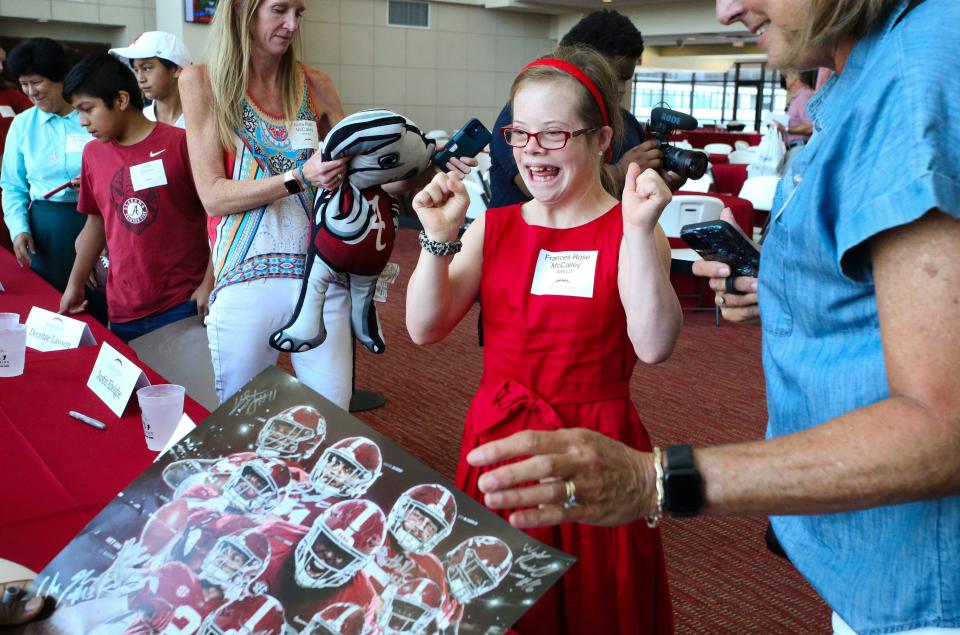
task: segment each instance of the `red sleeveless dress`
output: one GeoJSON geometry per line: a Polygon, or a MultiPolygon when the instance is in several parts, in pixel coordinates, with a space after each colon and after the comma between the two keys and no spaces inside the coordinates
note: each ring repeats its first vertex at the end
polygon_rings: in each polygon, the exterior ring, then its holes
{"type": "MultiPolygon", "coordinates": [[[[618,289],[618,259],[624,227],[619,203],[602,216],[574,229],[554,229],[526,224],[518,205],[486,211],[481,291],[484,345],[482,382],[468,412],[456,480],[457,486],[478,500],[483,500],[476,481],[486,469],[473,468],[464,460],[467,453],[479,445],[526,429],[549,430],[575,426],[593,429],[637,449],[649,451],[652,446],[629,395],[629,381],[636,362],[618,289]],[[531,293],[542,249],[559,263],[580,257],[565,252],[596,252],[592,297],[531,293]]],[[[673,620],[660,533],[641,522],[611,529],[570,523],[554,528],[527,530],[529,535],[579,558],[569,571],[513,628],[520,634],[624,634],[673,633],[673,620]]],[[[568,281],[561,280],[549,289],[554,291],[568,281]]]]}

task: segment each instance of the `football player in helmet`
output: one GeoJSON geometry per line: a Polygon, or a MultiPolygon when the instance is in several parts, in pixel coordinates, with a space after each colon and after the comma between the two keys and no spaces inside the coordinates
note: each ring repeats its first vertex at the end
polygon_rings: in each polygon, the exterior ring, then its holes
{"type": "Polygon", "coordinates": [[[348,437],[337,442],[325,449],[310,474],[310,483],[315,492],[322,496],[335,496],[341,498],[356,498],[363,495],[381,474],[382,460],[380,449],[375,443],[364,437],[348,437]]]}
{"type": "Polygon", "coordinates": [[[448,489],[438,484],[423,484],[412,487],[402,494],[392,508],[388,518],[388,529],[399,544],[404,550],[420,554],[432,551],[438,543],[451,533],[457,514],[456,500],[448,489]]]}
{"type": "Polygon", "coordinates": [[[377,616],[377,625],[379,632],[383,635],[422,635],[435,630],[434,620],[438,617],[443,600],[441,589],[433,581],[422,578],[414,578],[398,586],[392,586],[387,589],[383,597],[383,604],[377,616]]]}
{"type": "Polygon", "coordinates": [[[261,525],[259,529],[270,538],[272,550],[272,564],[255,585],[262,582],[267,592],[283,599],[290,623],[305,624],[319,611],[334,603],[345,602],[356,604],[367,613],[372,613],[376,598],[373,588],[362,569],[373,557],[374,552],[382,546],[386,536],[385,515],[375,503],[362,499],[339,502],[322,513],[309,529],[286,521],[278,521],[261,525]]]}
{"type": "Polygon", "coordinates": [[[367,624],[364,610],[356,604],[350,603],[335,603],[316,613],[299,635],[368,635],[371,631],[371,627],[367,624]]]}
{"type": "Polygon", "coordinates": [[[476,536],[465,540],[447,554],[444,565],[450,592],[457,601],[465,604],[497,587],[507,574],[512,566],[512,553],[508,545],[498,538],[491,536],[476,536]]]}
{"type": "Polygon", "coordinates": [[[257,453],[261,456],[302,462],[310,459],[326,438],[326,421],[319,411],[309,405],[300,405],[288,408],[271,417],[265,422],[258,435],[257,442],[257,453]]]}
{"type": "Polygon", "coordinates": [[[272,596],[264,594],[262,595],[249,595],[225,604],[206,617],[200,626],[198,635],[282,635],[287,632],[284,610],[280,602],[272,596]]]}
{"type": "Polygon", "coordinates": [[[290,483],[290,469],[282,462],[275,459],[252,459],[236,470],[224,486],[223,495],[229,506],[248,514],[261,515],[271,511],[282,503],[287,493],[287,488],[290,483]]]}
{"type": "Polygon", "coordinates": [[[218,539],[203,561],[199,577],[204,581],[228,589],[244,590],[265,571],[270,559],[270,542],[256,529],[249,529],[237,534],[224,536],[218,539]]]}

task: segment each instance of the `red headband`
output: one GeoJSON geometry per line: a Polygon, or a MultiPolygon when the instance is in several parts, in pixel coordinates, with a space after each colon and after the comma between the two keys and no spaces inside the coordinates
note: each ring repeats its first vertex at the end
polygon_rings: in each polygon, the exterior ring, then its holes
{"type": "MultiPolygon", "coordinates": [[[[600,92],[592,80],[578,67],[565,61],[553,58],[541,58],[530,63],[523,67],[520,74],[533,67],[540,66],[544,66],[556,68],[569,74],[585,87],[592,95],[596,103],[601,114],[602,120],[604,125],[609,127],[609,121],[606,109],[600,92]]],[[[605,158],[609,161],[612,155],[612,150],[608,147],[605,158]]]]}

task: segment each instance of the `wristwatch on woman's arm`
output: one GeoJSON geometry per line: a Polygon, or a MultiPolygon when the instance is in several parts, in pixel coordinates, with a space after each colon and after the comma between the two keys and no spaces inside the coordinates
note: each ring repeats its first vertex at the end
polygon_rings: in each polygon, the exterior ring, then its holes
{"type": "Polygon", "coordinates": [[[669,445],[664,453],[663,480],[663,488],[664,494],[663,509],[673,517],[690,517],[698,515],[702,510],[704,502],[702,477],[694,462],[693,449],[688,445],[669,445]]]}
{"type": "Polygon", "coordinates": [[[284,175],[284,186],[289,194],[298,194],[302,192],[304,188],[296,177],[294,170],[288,170],[284,175]]]}

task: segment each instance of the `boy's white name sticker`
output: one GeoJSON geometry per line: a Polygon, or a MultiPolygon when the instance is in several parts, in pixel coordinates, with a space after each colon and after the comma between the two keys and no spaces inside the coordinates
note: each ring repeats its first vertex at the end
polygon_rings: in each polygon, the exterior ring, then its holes
{"type": "Polygon", "coordinates": [[[293,150],[300,150],[304,149],[317,150],[319,145],[319,139],[318,130],[316,122],[307,120],[298,120],[293,122],[289,129],[289,137],[293,150]]]}
{"type": "Polygon", "coordinates": [[[72,133],[74,134],[68,134],[66,138],[66,147],[65,149],[66,153],[78,153],[82,152],[86,144],[93,139],[92,135],[86,134],[72,133]]]}
{"type": "Polygon", "coordinates": [[[552,252],[541,249],[537,262],[530,293],[537,295],[557,295],[593,298],[595,273],[598,256],[598,251],[574,251],[552,252]]]}
{"type": "Polygon", "coordinates": [[[132,362],[106,342],[104,341],[88,381],[87,385],[118,417],[122,416],[127,404],[135,390],[150,383],[142,369],[132,362]]]}
{"type": "Polygon", "coordinates": [[[35,306],[32,307],[25,323],[27,331],[26,346],[39,351],[50,351],[71,349],[87,345],[95,345],[96,342],[88,325],[79,320],[45,310],[35,306]]]}
{"type": "Polygon", "coordinates": [[[130,171],[131,181],[134,191],[138,191],[167,184],[167,180],[162,159],[158,159],[130,167],[130,171]]]}

